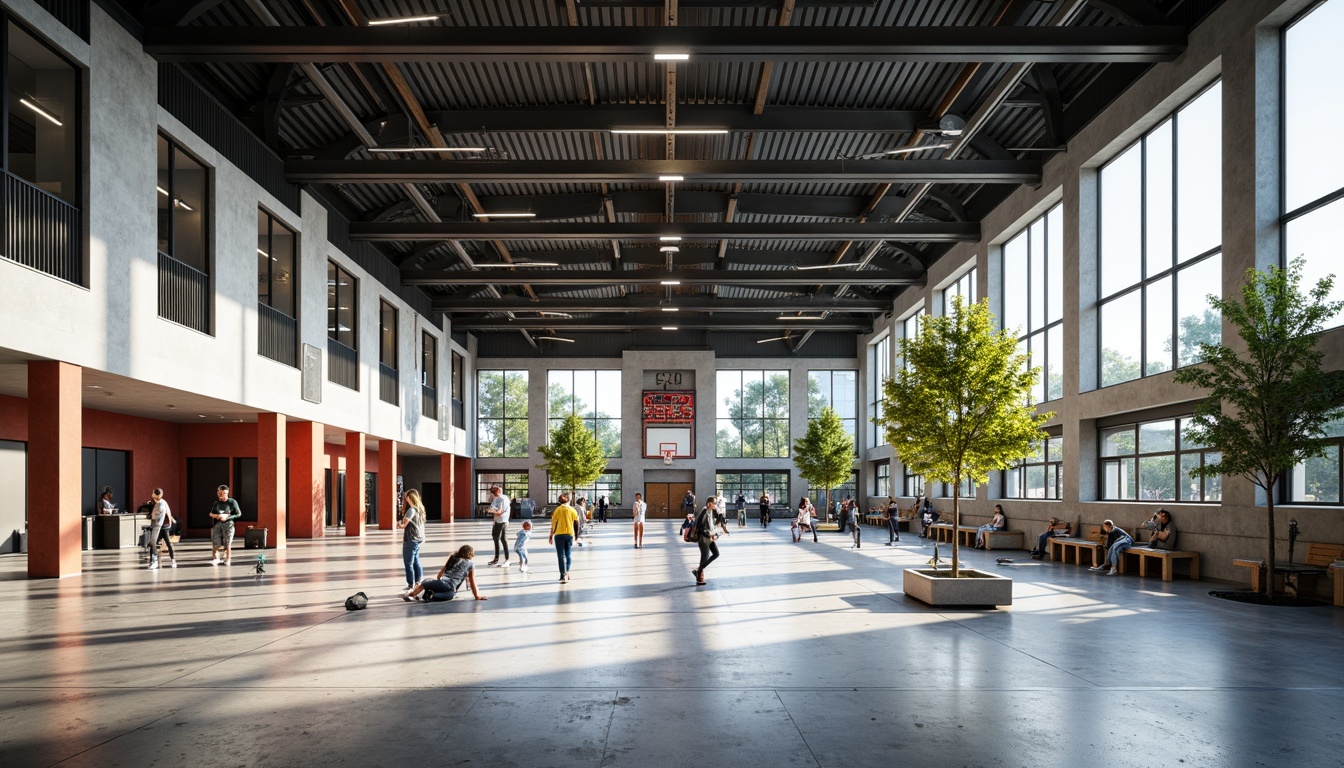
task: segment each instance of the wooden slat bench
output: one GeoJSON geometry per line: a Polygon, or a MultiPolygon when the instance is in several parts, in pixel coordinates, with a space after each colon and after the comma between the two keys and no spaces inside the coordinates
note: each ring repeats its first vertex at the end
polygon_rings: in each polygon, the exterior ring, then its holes
{"type": "MultiPolygon", "coordinates": [[[[1326,574],[1332,563],[1344,556],[1344,544],[1308,543],[1305,564],[1289,564],[1276,567],[1276,575],[1285,577],[1285,591],[1289,591],[1293,594],[1309,593],[1314,585],[1314,577],[1326,574]]],[[[1233,565],[1251,569],[1251,591],[1258,592],[1262,591],[1265,566],[1265,560],[1241,559],[1233,559],[1233,565]]],[[[1334,569],[1334,605],[1344,605],[1344,593],[1341,589],[1344,585],[1344,572],[1340,569],[1334,569]]]]}
{"type": "Polygon", "coordinates": [[[1155,549],[1148,547],[1132,547],[1126,550],[1120,560],[1119,569],[1121,573],[1127,572],[1126,563],[1129,555],[1134,555],[1138,562],[1139,575],[1143,577],[1147,576],[1147,564],[1150,559],[1155,559],[1161,561],[1161,572],[1163,581],[1171,581],[1173,576],[1173,563],[1178,560],[1189,560],[1189,575],[1191,580],[1199,580],[1199,553],[1186,551],[1172,551],[1155,549]]]}
{"type": "Polygon", "coordinates": [[[1063,537],[1057,537],[1047,540],[1050,550],[1051,560],[1065,563],[1069,563],[1069,552],[1074,552],[1074,562],[1081,566],[1084,551],[1090,553],[1091,565],[1095,566],[1100,562],[1101,544],[1097,541],[1085,538],[1063,537]]]}
{"type": "MultiPolygon", "coordinates": [[[[940,521],[929,526],[934,536],[936,541],[951,543],[953,534],[953,524],[940,521]]],[[[977,526],[962,525],[957,528],[960,543],[965,546],[970,546],[974,544],[977,526]]]]}

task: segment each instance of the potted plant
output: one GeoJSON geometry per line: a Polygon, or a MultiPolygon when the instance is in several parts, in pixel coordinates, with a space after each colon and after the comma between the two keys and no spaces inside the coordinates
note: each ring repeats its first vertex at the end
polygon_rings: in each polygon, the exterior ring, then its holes
{"type": "MultiPolygon", "coordinates": [[[[1031,442],[1043,438],[1041,426],[1054,412],[1039,413],[1030,401],[1031,389],[1041,370],[1028,367],[1026,355],[1018,353],[1018,340],[1007,330],[997,330],[986,300],[968,306],[957,296],[948,315],[925,318],[916,337],[900,342],[905,367],[883,383],[884,415],[873,420],[884,429],[889,444],[911,472],[923,475],[926,482],[946,482],[959,491],[953,493],[952,524],[960,528],[959,488],[964,480],[974,486],[987,482],[989,472],[1008,468],[1014,461],[1029,454],[1031,442]]],[[[991,573],[960,568],[958,535],[953,537],[950,570],[908,568],[904,574],[905,593],[932,605],[1011,605],[1011,580],[991,573]]]]}
{"type": "Polygon", "coordinates": [[[825,407],[818,418],[809,420],[806,435],[794,442],[794,462],[801,478],[816,486],[824,488],[826,492],[826,510],[832,509],[831,490],[852,477],[855,452],[852,438],[846,431],[837,413],[831,407],[825,407]]]}

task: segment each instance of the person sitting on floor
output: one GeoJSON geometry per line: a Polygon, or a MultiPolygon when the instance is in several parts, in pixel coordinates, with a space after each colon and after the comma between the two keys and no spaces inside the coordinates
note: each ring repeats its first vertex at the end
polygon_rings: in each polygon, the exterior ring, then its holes
{"type": "Polygon", "coordinates": [[[434,579],[426,579],[418,584],[409,592],[401,597],[407,601],[422,600],[428,602],[445,601],[452,600],[460,589],[464,581],[468,584],[475,600],[487,600],[478,591],[474,573],[474,548],[469,545],[463,545],[447,560],[434,579]]]}
{"type": "Polygon", "coordinates": [[[1038,538],[1038,546],[1031,551],[1031,558],[1038,560],[1042,559],[1048,552],[1048,543],[1051,538],[1068,536],[1070,531],[1070,525],[1060,520],[1056,517],[1051,517],[1046,529],[1038,538]]]}

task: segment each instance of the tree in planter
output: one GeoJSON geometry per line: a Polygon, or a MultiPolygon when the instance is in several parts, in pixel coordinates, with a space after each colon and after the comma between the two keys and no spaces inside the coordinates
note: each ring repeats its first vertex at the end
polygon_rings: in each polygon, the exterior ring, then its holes
{"type": "MultiPolygon", "coordinates": [[[[900,342],[906,368],[882,383],[885,402],[882,416],[873,421],[885,429],[888,442],[910,472],[924,476],[926,482],[947,482],[957,489],[966,478],[973,486],[986,483],[989,471],[1009,468],[1013,462],[1031,453],[1031,443],[1045,438],[1039,426],[1055,414],[1037,412],[1029,397],[1041,369],[1027,367],[1027,356],[1017,352],[1017,337],[1008,330],[997,330],[986,300],[969,306],[956,296],[950,315],[925,318],[916,337],[900,342]]],[[[959,536],[953,536],[952,578],[959,578],[959,536]]],[[[953,526],[959,526],[959,492],[953,495],[953,526]]]]}
{"type": "Polygon", "coordinates": [[[537,447],[547,461],[538,467],[548,472],[552,484],[569,489],[572,495],[578,487],[585,487],[595,482],[605,470],[607,461],[595,436],[577,415],[571,414],[549,434],[549,444],[537,447]]]}
{"type": "Polygon", "coordinates": [[[812,484],[826,489],[827,519],[831,508],[831,490],[852,477],[855,454],[853,441],[836,412],[831,407],[825,407],[818,418],[810,419],[805,436],[794,441],[794,464],[798,468],[800,477],[812,484]]]}
{"type": "Polygon", "coordinates": [[[1281,479],[1299,463],[1323,455],[1326,449],[1325,426],[1344,412],[1337,404],[1344,393],[1342,373],[1321,370],[1322,354],[1316,347],[1322,325],[1344,308],[1344,302],[1328,300],[1333,284],[1333,275],[1320,279],[1308,295],[1301,292],[1303,262],[1298,258],[1286,269],[1273,267],[1264,272],[1248,269],[1239,300],[1209,296],[1210,303],[1236,331],[1246,349],[1241,353],[1221,344],[1201,343],[1202,364],[1177,370],[1174,381],[1206,389],[1208,395],[1195,407],[1190,438],[1221,452],[1217,462],[1191,469],[1191,477],[1242,476],[1265,492],[1267,532],[1265,595],[1272,602],[1276,547],[1275,495],[1281,479]]]}

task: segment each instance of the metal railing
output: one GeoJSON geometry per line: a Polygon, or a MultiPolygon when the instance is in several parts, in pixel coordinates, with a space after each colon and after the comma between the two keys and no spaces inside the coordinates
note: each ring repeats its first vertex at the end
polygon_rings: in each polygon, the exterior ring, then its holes
{"type": "Polygon", "coordinates": [[[421,412],[424,417],[436,420],[438,419],[438,406],[437,389],[422,384],[421,389],[422,400],[421,405],[421,412]]]}
{"type": "Polygon", "coordinates": [[[399,372],[395,369],[381,363],[379,365],[380,397],[384,402],[395,405],[399,405],[399,372]]]}
{"type": "Polygon", "coordinates": [[[358,366],[358,351],[329,337],[327,341],[328,359],[328,381],[359,391],[358,366]]]}
{"type": "Polygon", "coordinates": [[[297,346],[297,320],[285,313],[265,304],[258,303],[258,351],[261,355],[293,367],[298,367],[297,346]]]}
{"type": "Polygon", "coordinates": [[[9,259],[75,284],[84,285],[83,264],[80,245],[82,225],[79,209],[18,177],[4,172],[3,255],[9,259]]]}
{"type": "Polygon", "coordinates": [[[450,405],[451,411],[452,426],[460,428],[464,428],[464,406],[461,400],[453,398],[450,405]]]}
{"type": "Polygon", "coordinates": [[[209,333],[210,297],[210,280],[208,275],[166,254],[158,252],[158,313],[160,317],[204,333],[209,333]]]}

